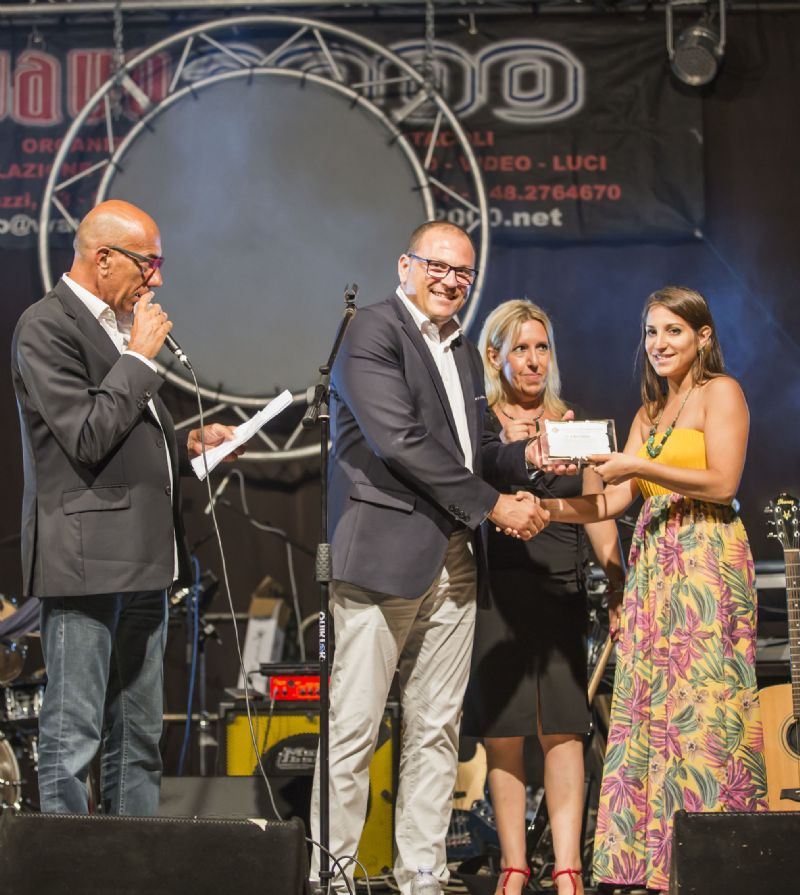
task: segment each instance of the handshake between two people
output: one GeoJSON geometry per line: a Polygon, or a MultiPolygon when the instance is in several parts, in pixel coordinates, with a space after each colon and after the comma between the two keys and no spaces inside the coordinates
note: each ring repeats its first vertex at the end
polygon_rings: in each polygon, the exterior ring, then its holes
{"type": "Polygon", "coordinates": [[[498,530],[510,536],[525,540],[529,540],[540,532],[550,523],[550,512],[543,508],[538,498],[526,491],[518,491],[513,494],[501,494],[497,502],[488,517],[498,530]]]}
{"type": "MultiPolygon", "coordinates": [[[[550,513],[541,504],[538,498],[528,491],[521,490],[511,494],[501,494],[495,506],[488,517],[498,530],[510,536],[524,540],[528,540],[538,534],[550,523],[550,513]]],[[[550,460],[546,436],[543,432],[529,439],[530,432],[526,423],[523,431],[519,421],[507,419],[500,439],[507,443],[528,438],[525,453],[526,462],[529,468],[561,475],[575,475],[579,471],[576,464],[550,460]]],[[[564,421],[574,419],[574,412],[569,410],[563,416],[564,421]]]]}

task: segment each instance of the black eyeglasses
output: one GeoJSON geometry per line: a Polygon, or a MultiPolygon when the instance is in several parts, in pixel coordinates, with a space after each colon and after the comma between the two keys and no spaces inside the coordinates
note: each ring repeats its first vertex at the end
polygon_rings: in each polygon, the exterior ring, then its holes
{"type": "Polygon", "coordinates": [[[147,265],[151,269],[151,274],[162,267],[165,260],[163,256],[146,256],[118,246],[111,245],[106,248],[120,253],[139,263],[147,265]]]}
{"type": "Polygon", "coordinates": [[[454,272],[456,280],[460,285],[471,285],[474,281],[477,275],[477,270],[469,267],[453,267],[442,261],[427,258],[408,252],[407,256],[426,265],[426,273],[431,277],[435,279],[443,279],[447,277],[451,270],[454,272]]]}

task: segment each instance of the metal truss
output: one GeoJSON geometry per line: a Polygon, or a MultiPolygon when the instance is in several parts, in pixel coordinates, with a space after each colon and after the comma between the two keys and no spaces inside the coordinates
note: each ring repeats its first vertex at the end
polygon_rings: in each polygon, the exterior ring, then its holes
{"type": "MultiPolygon", "coordinates": [[[[127,14],[164,13],[207,13],[226,10],[286,9],[319,10],[356,15],[379,9],[390,11],[409,11],[423,7],[423,0],[362,0],[358,3],[341,0],[249,0],[124,0],[17,0],[0,4],[0,17],[29,21],[44,17],[77,16],[96,16],[113,12],[118,8],[127,14]]],[[[671,0],[551,0],[477,0],[436,0],[437,15],[486,15],[515,13],[520,14],[596,15],[605,12],[617,16],[622,13],[640,14],[664,9],[671,0]]],[[[800,6],[797,0],[774,0],[760,4],[749,0],[728,0],[729,12],[773,12],[796,11],[800,6]]],[[[686,0],[686,6],[702,7],[707,0],[686,0]]]]}
{"type": "MultiPolygon", "coordinates": [[[[94,93],[71,123],[56,154],[44,192],[39,222],[38,257],[44,288],[51,289],[53,280],[50,262],[51,215],[60,216],[73,232],[79,226],[62,199],[66,190],[96,191],[95,203],[103,200],[122,157],[133,141],[147,133],[149,123],[189,91],[195,93],[222,79],[259,76],[296,77],[321,83],[345,95],[376,117],[411,163],[429,220],[434,216],[437,195],[464,209],[467,229],[476,234],[479,273],[464,320],[466,327],[479,304],[489,250],[488,204],[480,168],[468,138],[456,115],[426,77],[401,57],[372,40],[343,27],[312,19],[275,15],[251,15],[204,22],[157,42],[132,58],[94,93]],[[63,180],[60,174],[74,141],[96,108],[102,108],[108,148],[106,156],[87,169],[63,180]],[[133,79],[130,73],[152,56],[168,49],[179,59],[165,97],[154,104],[133,79]],[[434,175],[438,138],[444,127],[453,133],[466,165],[467,196],[434,175]],[[355,75],[337,63],[331,42],[364,50],[388,62],[399,77],[350,80],[355,75]],[[247,28],[267,28],[286,38],[254,62],[252,55],[245,56],[225,43],[225,32],[247,28]],[[210,46],[234,62],[234,70],[183,85],[182,74],[189,63],[210,46]],[[316,46],[316,63],[326,74],[275,66],[287,49],[302,40],[316,46]],[[142,111],[140,119],[122,138],[115,133],[114,100],[120,90],[133,99],[142,111]],[[409,96],[406,103],[387,115],[368,96],[390,85],[404,87],[409,96]],[[430,108],[430,123],[414,124],[415,130],[429,130],[430,136],[418,150],[403,134],[404,122],[424,107],[430,108]]],[[[319,451],[319,444],[297,446],[303,431],[299,423],[282,444],[261,431],[262,451],[249,451],[244,459],[283,461],[312,457],[319,451]]],[[[224,413],[245,419],[272,395],[254,397],[224,393],[201,387],[201,397],[214,403],[204,412],[207,418],[224,413]]],[[[192,383],[162,366],[164,377],[180,388],[195,393],[192,383]]],[[[186,428],[197,423],[197,416],[180,421],[176,428],[186,428]]],[[[306,390],[293,395],[296,403],[305,403],[306,390]]]]}
{"type": "MultiPolygon", "coordinates": [[[[111,12],[118,6],[126,13],[143,12],[204,12],[229,9],[305,9],[335,9],[361,12],[377,8],[384,8],[389,10],[424,6],[424,0],[364,0],[348,3],[341,0],[318,0],[314,3],[307,0],[219,0],[18,0],[18,3],[0,3],[0,16],[24,17],[50,15],[88,15],[111,12]]],[[[462,14],[466,11],[495,12],[523,11],[530,13],[532,4],[523,0],[493,0],[489,3],[478,0],[436,0],[437,14],[450,10],[462,14]]],[[[570,3],[563,0],[543,0],[535,6],[558,6],[564,10],[586,5],[590,9],[596,9],[595,3],[584,4],[579,0],[570,3]]]]}

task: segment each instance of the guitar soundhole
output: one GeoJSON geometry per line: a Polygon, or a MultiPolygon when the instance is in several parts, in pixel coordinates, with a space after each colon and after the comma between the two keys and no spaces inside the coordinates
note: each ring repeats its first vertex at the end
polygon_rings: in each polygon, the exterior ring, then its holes
{"type": "Polygon", "coordinates": [[[785,738],[787,747],[795,756],[800,757],[800,721],[795,720],[785,728],[785,738]]]}

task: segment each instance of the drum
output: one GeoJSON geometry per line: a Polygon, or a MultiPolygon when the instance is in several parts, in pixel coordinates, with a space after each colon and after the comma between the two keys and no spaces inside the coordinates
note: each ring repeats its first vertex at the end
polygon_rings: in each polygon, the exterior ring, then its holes
{"type": "Polygon", "coordinates": [[[38,788],[38,737],[36,731],[26,731],[18,729],[14,731],[0,731],[0,808],[11,807],[19,811],[40,811],[38,788]]]}
{"type": "Polygon", "coordinates": [[[18,609],[16,600],[0,594],[0,686],[8,685],[22,673],[24,664],[29,651],[29,637],[33,636],[39,624],[40,605],[38,599],[34,598],[28,600],[18,609]]]}
{"type": "Polygon", "coordinates": [[[19,765],[13,748],[2,732],[0,732],[0,813],[6,808],[11,807],[18,810],[21,803],[21,787],[22,783],[19,765]]]}

